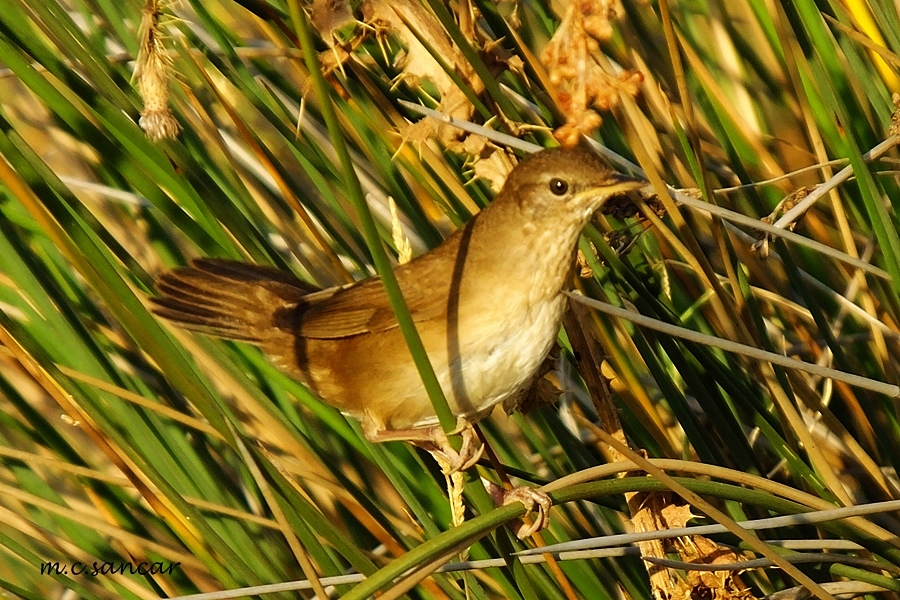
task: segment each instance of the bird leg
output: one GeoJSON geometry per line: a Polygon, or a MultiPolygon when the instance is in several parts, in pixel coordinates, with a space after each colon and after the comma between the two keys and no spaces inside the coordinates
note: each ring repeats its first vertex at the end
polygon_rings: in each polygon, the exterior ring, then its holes
{"type": "Polygon", "coordinates": [[[440,426],[433,426],[432,431],[432,438],[419,445],[435,455],[447,475],[465,471],[477,464],[484,452],[484,446],[475,431],[473,425],[462,417],[458,417],[457,426],[449,435],[461,435],[462,443],[458,452],[450,443],[448,436],[440,426]]]}
{"type": "Polygon", "coordinates": [[[496,503],[503,506],[516,502],[520,502],[526,507],[526,514],[535,513],[532,523],[521,522],[515,533],[519,539],[524,539],[546,528],[550,522],[550,511],[552,503],[550,497],[544,492],[530,487],[522,486],[507,490],[491,482],[486,482],[489,492],[496,503]]]}
{"type": "MultiPolygon", "coordinates": [[[[467,469],[476,464],[484,451],[484,447],[470,422],[459,417],[457,429],[452,434],[462,434],[463,442],[458,452],[450,444],[445,433],[439,426],[435,426],[432,440],[412,442],[429,451],[435,458],[448,478],[467,469]]],[[[519,539],[524,539],[549,526],[552,501],[545,492],[526,486],[505,490],[487,481],[489,485],[489,491],[497,504],[504,506],[516,502],[521,502],[525,507],[527,513],[534,513],[532,523],[522,522],[516,530],[516,534],[519,539]]],[[[453,494],[451,486],[451,499],[453,494]]]]}
{"type": "Polygon", "coordinates": [[[484,448],[471,423],[462,417],[458,417],[457,426],[449,435],[461,434],[462,444],[458,452],[451,444],[441,425],[410,429],[383,429],[367,416],[362,421],[363,432],[370,441],[378,443],[389,441],[404,441],[412,443],[434,455],[447,475],[467,470],[476,464],[482,456],[484,448]]]}
{"type": "MultiPolygon", "coordinates": [[[[471,422],[459,416],[456,429],[449,434],[462,436],[462,445],[458,451],[451,445],[448,436],[440,425],[409,429],[386,429],[367,414],[362,421],[363,431],[368,440],[377,443],[392,441],[406,441],[426,450],[434,456],[449,482],[452,476],[468,469],[477,464],[484,451],[484,445],[478,437],[471,422]]],[[[521,502],[528,512],[536,513],[533,522],[529,524],[521,523],[515,534],[522,540],[549,526],[551,501],[547,493],[528,487],[521,487],[505,490],[492,482],[484,481],[491,495],[497,505],[505,505],[515,502],[521,502]]],[[[453,520],[457,521],[457,510],[453,520]]]]}

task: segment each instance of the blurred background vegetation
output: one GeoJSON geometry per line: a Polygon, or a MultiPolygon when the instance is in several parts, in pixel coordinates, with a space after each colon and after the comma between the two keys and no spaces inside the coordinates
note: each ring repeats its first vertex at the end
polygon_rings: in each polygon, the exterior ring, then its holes
{"type": "MultiPolygon", "coordinates": [[[[21,598],[157,598],[308,580],[313,590],[238,592],[261,597],[408,595],[415,598],[712,598],[835,593],[893,595],[900,591],[900,522],[896,513],[757,532],[798,567],[704,572],[649,565],[628,549],[525,564],[509,554],[542,542],[515,540],[503,523],[522,513],[516,506],[470,513],[467,525],[451,530],[445,482],[429,457],[402,443],[372,446],[352,423],[266,362],[256,348],[173,331],[147,311],[156,274],[198,256],[228,257],[283,267],[324,288],[374,274],[357,207],[358,180],[392,257],[405,236],[414,255],[427,251],[489,201],[516,159],[506,146],[423,117],[400,101],[423,105],[545,147],[587,135],[644,169],[658,195],[598,217],[584,235],[577,288],[597,300],[710,336],[695,342],[582,307],[567,318],[558,356],[539,388],[541,403],[524,415],[495,415],[481,426],[490,447],[516,482],[555,484],[553,522],[541,541],[557,543],[641,529],[715,522],[694,498],[693,519],[682,498],[686,487],[735,521],[899,499],[900,272],[893,92],[898,90],[900,11],[889,0],[608,2],[381,0],[183,0],[160,3],[135,0],[5,0],[0,18],[0,589],[21,598]],[[783,366],[713,346],[714,337],[859,377],[783,366]],[[94,563],[179,565],[165,573],[76,575],[71,566],[94,563]],[[677,484],[630,463],[607,444],[610,433],[677,477],[677,484]],[[466,574],[432,572],[465,548],[478,565],[466,574]],[[799,222],[779,218],[805,198],[819,198],[799,222]],[[687,191],[670,201],[662,183],[687,191]],[[46,560],[61,567],[41,574],[46,560]]],[[[736,563],[754,556],[735,535],[692,537],[640,550],[683,562],[736,563]]],[[[480,475],[500,482],[493,469],[479,466],[480,475]]]]}

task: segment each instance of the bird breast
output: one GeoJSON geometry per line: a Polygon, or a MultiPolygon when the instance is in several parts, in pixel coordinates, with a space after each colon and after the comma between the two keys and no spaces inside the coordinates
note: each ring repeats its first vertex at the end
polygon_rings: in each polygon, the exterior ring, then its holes
{"type": "Polygon", "coordinates": [[[527,256],[519,256],[518,266],[508,265],[503,284],[481,278],[476,285],[463,285],[461,307],[459,321],[448,320],[446,334],[449,348],[458,342],[459,352],[449,353],[454,359],[439,375],[444,391],[458,413],[480,416],[489,412],[492,407],[527,388],[556,339],[567,298],[560,292],[566,281],[572,254],[572,248],[545,248],[540,259],[532,260],[527,256]]]}
{"type": "MultiPolygon", "coordinates": [[[[465,357],[459,366],[464,384],[464,398],[457,398],[457,402],[467,400],[472,403],[474,412],[485,412],[495,405],[527,388],[556,339],[565,305],[565,296],[558,294],[554,298],[528,306],[512,307],[502,313],[494,313],[495,322],[485,330],[491,336],[461,354],[465,357]]],[[[460,391],[451,385],[453,393],[460,391]]]]}

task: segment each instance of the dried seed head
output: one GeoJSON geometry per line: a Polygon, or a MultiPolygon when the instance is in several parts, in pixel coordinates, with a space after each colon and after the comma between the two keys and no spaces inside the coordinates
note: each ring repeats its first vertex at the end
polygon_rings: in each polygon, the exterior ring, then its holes
{"type": "Polygon", "coordinates": [[[569,3],[559,28],[542,53],[541,58],[547,69],[554,96],[560,109],[567,117],[567,122],[555,132],[555,136],[565,147],[577,144],[580,137],[591,133],[602,124],[602,119],[594,108],[601,111],[608,110],[615,105],[621,92],[636,95],[643,77],[638,71],[628,71],[615,76],[605,72],[594,56],[599,48],[599,43],[610,38],[612,34],[611,20],[621,11],[617,0],[583,0],[569,3]]]}
{"type": "Polygon", "coordinates": [[[391,218],[392,230],[392,239],[397,250],[398,254],[398,261],[401,265],[412,261],[412,252],[410,240],[403,232],[396,203],[393,198],[389,196],[388,201],[391,218]]]}
{"type": "Polygon", "coordinates": [[[892,96],[892,102],[895,108],[891,116],[891,124],[888,132],[892,135],[896,135],[900,134],[900,93],[895,92],[892,96]]]}
{"type": "MultiPolygon", "coordinates": [[[[576,264],[579,270],[579,277],[583,279],[593,278],[594,274],[593,271],[582,249],[578,248],[576,256],[576,264]]],[[[596,250],[592,243],[591,246],[596,258],[596,250]]]]}
{"type": "Polygon", "coordinates": [[[139,125],[150,140],[155,141],[175,138],[181,129],[169,107],[169,82],[171,75],[171,60],[165,49],[160,23],[165,11],[163,3],[158,0],[147,0],[142,12],[142,18],[140,28],[140,48],[136,63],[134,75],[139,93],[144,103],[139,125]]]}

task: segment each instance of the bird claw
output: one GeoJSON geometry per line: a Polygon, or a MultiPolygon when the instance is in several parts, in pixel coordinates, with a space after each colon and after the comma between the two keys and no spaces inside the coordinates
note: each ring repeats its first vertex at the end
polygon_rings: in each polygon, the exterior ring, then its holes
{"type": "Polygon", "coordinates": [[[550,522],[550,510],[552,502],[549,496],[544,492],[528,487],[519,487],[502,492],[502,505],[507,505],[516,502],[520,502],[526,507],[526,513],[535,513],[532,523],[522,522],[516,531],[518,539],[524,539],[548,527],[550,522]]]}
{"type": "Polygon", "coordinates": [[[457,427],[450,435],[460,434],[462,438],[462,445],[457,452],[450,443],[448,437],[438,426],[435,431],[434,442],[437,447],[436,453],[442,456],[439,462],[444,473],[449,476],[457,472],[465,471],[477,464],[484,452],[484,445],[478,437],[471,423],[461,418],[457,422],[457,427]]]}

